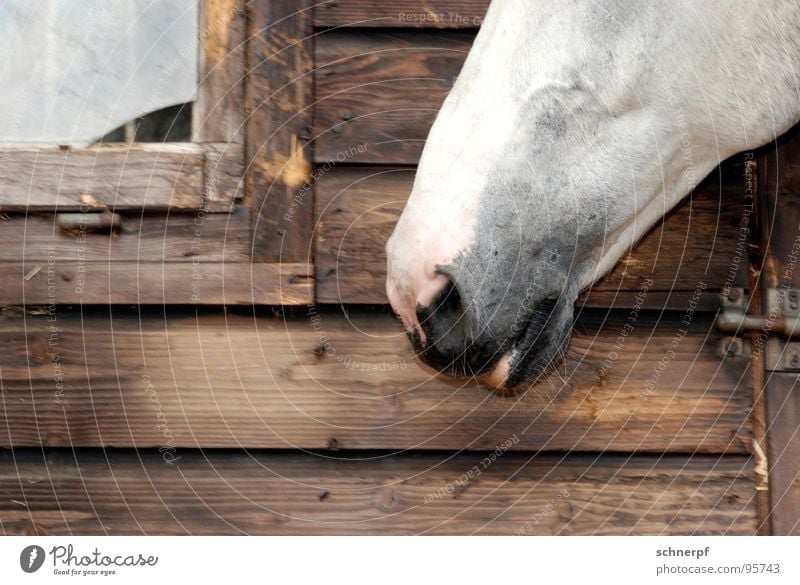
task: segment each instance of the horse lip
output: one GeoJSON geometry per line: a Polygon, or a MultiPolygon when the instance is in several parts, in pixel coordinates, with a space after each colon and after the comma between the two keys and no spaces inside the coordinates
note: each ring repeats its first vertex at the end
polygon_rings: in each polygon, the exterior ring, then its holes
{"type": "Polygon", "coordinates": [[[511,370],[513,363],[513,349],[500,358],[490,372],[481,376],[480,379],[481,383],[495,390],[503,390],[507,389],[505,385],[510,376],[511,370]]]}
{"type": "Polygon", "coordinates": [[[552,343],[546,329],[551,323],[553,315],[559,305],[558,298],[547,298],[540,301],[528,317],[524,325],[514,339],[508,352],[503,355],[489,374],[484,377],[484,383],[498,390],[511,390],[527,383],[534,382],[538,379],[547,371],[547,367],[535,367],[533,376],[522,370],[528,370],[531,362],[537,360],[539,352],[537,346],[552,343]]]}
{"type": "MultiPolygon", "coordinates": [[[[546,298],[538,302],[519,328],[513,327],[515,335],[507,337],[504,342],[491,348],[483,344],[495,339],[492,335],[462,338],[464,345],[446,345],[446,338],[437,338],[433,331],[423,339],[417,330],[406,331],[419,359],[428,365],[450,376],[477,378],[481,383],[498,391],[512,390],[536,378],[547,369],[536,362],[542,360],[540,354],[547,354],[552,337],[547,329],[559,304],[558,298],[546,298]],[[445,346],[440,345],[444,340],[445,346]]],[[[438,308],[439,304],[435,302],[429,307],[418,306],[418,314],[432,308],[438,308]]],[[[427,323],[426,319],[420,317],[420,323],[427,323]]],[[[461,320],[466,317],[461,310],[461,320]]]]}

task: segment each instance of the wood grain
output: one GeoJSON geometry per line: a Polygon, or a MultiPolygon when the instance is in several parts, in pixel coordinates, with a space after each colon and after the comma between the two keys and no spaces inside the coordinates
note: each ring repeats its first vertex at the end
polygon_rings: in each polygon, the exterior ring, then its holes
{"type": "Polygon", "coordinates": [[[383,28],[408,27],[445,28],[475,28],[481,24],[491,0],[404,0],[369,2],[361,0],[335,0],[337,1],[320,3],[315,10],[315,25],[319,27],[379,27],[383,28]]]}
{"type": "Polygon", "coordinates": [[[459,479],[482,462],[486,454],[421,454],[394,456],[371,452],[361,461],[332,456],[295,453],[225,452],[177,450],[168,465],[156,451],[48,451],[19,450],[0,454],[0,529],[4,535],[153,535],[288,534],[357,535],[399,534],[662,535],[752,535],[755,531],[750,459],[738,456],[715,456],[527,455],[506,453],[470,481],[459,479]]]}
{"type": "MultiPolygon", "coordinates": [[[[761,224],[763,238],[762,295],[770,288],[786,291],[789,288],[800,288],[800,273],[796,268],[800,230],[800,181],[797,174],[800,169],[800,129],[796,128],[770,149],[759,161],[759,197],[761,201],[761,224]]],[[[772,533],[778,535],[800,535],[800,429],[800,395],[797,372],[766,372],[764,393],[766,405],[769,476],[770,522],[772,533]]],[[[778,343],[776,350],[780,352],[797,352],[799,348],[778,343]]],[[[769,318],[769,311],[762,312],[769,318]]]]}
{"type": "Polygon", "coordinates": [[[247,95],[248,113],[247,136],[247,192],[254,211],[253,242],[253,260],[259,262],[311,262],[311,233],[313,221],[312,192],[304,187],[311,178],[313,158],[310,145],[313,90],[312,13],[310,0],[272,0],[246,3],[249,10],[247,95]]]}
{"type": "Polygon", "coordinates": [[[251,246],[249,234],[250,224],[250,208],[238,205],[230,214],[172,213],[168,215],[153,213],[135,213],[122,214],[121,228],[112,232],[65,231],[57,227],[56,214],[10,215],[0,222],[0,262],[47,261],[49,257],[59,261],[76,261],[79,257],[88,262],[128,262],[141,260],[148,262],[248,262],[251,246]]]}
{"type": "Polygon", "coordinates": [[[315,243],[316,301],[322,303],[387,303],[385,291],[386,269],[385,245],[406,203],[412,185],[415,172],[409,169],[384,169],[338,168],[322,176],[317,183],[315,197],[315,243]]]}
{"type": "Polygon", "coordinates": [[[0,430],[1,446],[115,446],[160,447],[168,442],[181,447],[345,449],[492,449],[516,434],[515,450],[554,450],[747,453],[751,446],[749,415],[752,396],[747,357],[720,357],[720,339],[711,318],[696,315],[687,328],[678,318],[641,311],[629,335],[619,342],[630,312],[583,312],[567,363],[546,382],[521,397],[503,398],[490,394],[474,382],[445,379],[417,362],[400,326],[385,308],[336,310],[312,306],[280,314],[267,311],[254,315],[251,308],[181,313],[173,307],[167,320],[159,309],[126,312],[121,309],[58,313],[52,322],[47,315],[8,315],[0,324],[0,347],[7,358],[0,372],[4,399],[0,430]],[[54,379],[54,354],[64,386],[60,394],[54,379]],[[54,326],[57,346],[49,345],[54,326]],[[170,434],[159,427],[162,417],[170,434]]]}
{"type": "MultiPolygon", "coordinates": [[[[767,536],[771,534],[770,518],[769,485],[767,418],[765,391],[766,374],[764,353],[760,351],[752,351],[752,347],[758,347],[760,332],[752,330],[749,335],[743,334],[743,340],[751,343],[751,373],[753,380],[753,404],[751,413],[753,441],[759,448],[754,449],[754,481],[756,492],[755,500],[758,523],[758,536],[767,536]]],[[[751,152],[744,155],[746,161],[741,170],[742,179],[745,185],[744,199],[752,204],[753,213],[748,228],[748,278],[749,312],[755,315],[764,314],[764,301],[760,279],[763,262],[762,252],[766,252],[764,234],[762,229],[765,218],[761,210],[762,194],[760,188],[759,172],[760,162],[751,152]]]]}
{"type": "Polygon", "coordinates": [[[319,35],[315,47],[317,68],[315,74],[315,115],[314,119],[315,157],[317,162],[338,161],[345,152],[349,163],[416,164],[434,119],[442,103],[452,87],[470,48],[474,35],[466,32],[335,31],[319,35]]]}
{"type": "MultiPolygon", "coordinates": [[[[412,185],[414,172],[408,169],[388,168],[338,168],[320,177],[316,192],[316,249],[317,301],[332,303],[385,303],[386,260],[384,246],[404,206],[412,185]]],[[[747,242],[740,246],[740,226],[743,210],[740,184],[721,183],[712,176],[685,202],[647,235],[632,253],[622,259],[615,269],[591,290],[599,304],[600,292],[639,291],[647,278],[652,279],[651,290],[670,291],[694,291],[700,281],[709,289],[720,289],[728,281],[740,286],[747,286],[747,242]]]]}
{"type": "Polygon", "coordinates": [[[203,149],[188,144],[131,146],[127,145],[105,145],[84,149],[11,150],[0,152],[0,184],[2,188],[0,208],[4,211],[31,211],[42,209],[77,210],[82,208],[105,207],[115,210],[148,208],[153,209],[192,209],[201,207],[203,188],[203,149]]]}
{"type": "Polygon", "coordinates": [[[90,263],[79,261],[60,261],[48,259],[47,261],[24,263],[14,262],[0,263],[0,272],[5,276],[0,291],[0,303],[14,305],[104,304],[163,305],[179,304],[198,305],[307,304],[313,302],[313,278],[307,265],[285,263],[277,264],[261,264],[211,263],[195,258],[190,262],[174,263],[139,262],[90,263]]]}
{"type": "Polygon", "coordinates": [[[207,191],[213,200],[234,200],[237,195],[237,186],[241,181],[242,148],[237,145],[208,145],[212,158],[210,170],[222,168],[225,172],[214,175],[215,181],[206,185],[206,146],[187,143],[173,143],[153,144],[105,144],[83,149],[66,149],[8,150],[0,152],[0,209],[4,212],[68,211],[100,209],[124,210],[194,210],[203,208],[204,195],[207,191]]]}
{"type": "Polygon", "coordinates": [[[230,213],[238,202],[244,197],[244,149],[242,145],[229,143],[225,144],[217,143],[204,144],[205,157],[204,172],[205,185],[203,210],[210,213],[219,212],[230,213]]]}
{"type": "Polygon", "coordinates": [[[770,192],[773,198],[778,195],[800,195],[800,126],[796,126],[786,134],[760,151],[764,155],[758,161],[763,164],[764,173],[762,177],[764,181],[764,188],[770,192]]]}
{"type": "Polygon", "coordinates": [[[201,40],[200,45],[197,98],[193,105],[193,142],[244,143],[244,93],[246,30],[246,16],[244,10],[244,0],[205,0],[202,4],[200,20],[201,40]]]}
{"type": "Polygon", "coordinates": [[[635,290],[602,290],[593,288],[581,294],[575,304],[576,312],[584,308],[614,310],[618,310],[633,307],[638,303],[643,309],[679,313],[685,310],[689,303],[693,302],[697,311],[715,313],[721,308],[720,298],[715,289],[708,294],[704,294],[697,299],[694,290],[649,290],[645,296],[640,294],[642,288],[635,290]]]}
{"type": "Polygon", "coordinates": [[[770,522],[773,534],[800,536],[800,430],[800,397],[800,381],[795,373],[772,373],[768,378],[766,395],[769,463],[770,522]]]}

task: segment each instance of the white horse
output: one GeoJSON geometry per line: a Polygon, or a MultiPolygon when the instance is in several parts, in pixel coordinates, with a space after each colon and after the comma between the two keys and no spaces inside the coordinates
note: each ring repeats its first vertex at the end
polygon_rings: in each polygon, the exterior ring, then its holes
{"type": "Polygon", "coordinates": [[[614,266],[624,253],[722,160],[738,152],[766,144],[800,120],[800,2],[796,0],[690,0],[656,1],[598,0],[494,0],[460,76],[436,120],[424,150],[411,197],[388,243],[387,294],[424,361],[447,373],[480,376],[488,386],[509,388],[539,379],[562,354],[569,342],[575,298],[614,266]]]}

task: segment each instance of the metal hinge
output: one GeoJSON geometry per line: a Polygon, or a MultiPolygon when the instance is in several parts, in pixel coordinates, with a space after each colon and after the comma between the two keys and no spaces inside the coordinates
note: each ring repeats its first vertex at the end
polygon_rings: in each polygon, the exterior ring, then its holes
{"type": "Polygon", "coordinates": [[[742,288],[731,288],[721,296],[722,311],[717,318],[717,326],[721,331],[737,336],[750,332],[758,332],[754,346],[745,351],[743,342],[736,337],[724,339],[723,346],[726,354],[742,355],[760,351],[764,352],[765,366],[768,371],[800,372],[800,341],[791,338],[800,338],[800,289],[788,288],[769,288],[766,295],[765,316],[749,315],[747,311],[749,304],[749,299],[742,288]]]}

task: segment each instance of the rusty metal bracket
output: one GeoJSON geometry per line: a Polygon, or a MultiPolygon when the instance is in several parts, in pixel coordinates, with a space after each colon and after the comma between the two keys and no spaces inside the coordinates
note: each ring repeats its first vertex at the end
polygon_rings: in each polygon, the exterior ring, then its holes
{"type": "Polygon", "coordinates": [[[800,289],[769,289],[766,302],[767,316],[748,315],[746,311],[750,300],[741,288],[732,288],[721,299],[722,312],[717,316],[717,327],[724,332],[734,334],[741,334],[745,332],[763,332],[767,334],[778,334],[790,337],[800,337],[800,289]]]}
{"type": "Polygon", "coordinates": [[[768,371],[800,372],[800,341],[791,338],[800,338],[800,288],[768,288],[766,303],[766,316],[751,315],[747,314],[749,299],[742,288],[730,288],[721,298],[722,310],[716,320],[717,327],[724,332],[738,337],[748,331],[759,333],[759,347],[751,348],[749,352],[742,350],[734,351],[742,346],[737,337],[728,338],[722,342],[727,355],[749,353],[756,351],[765,351],[765,366],[768,371]]]}

